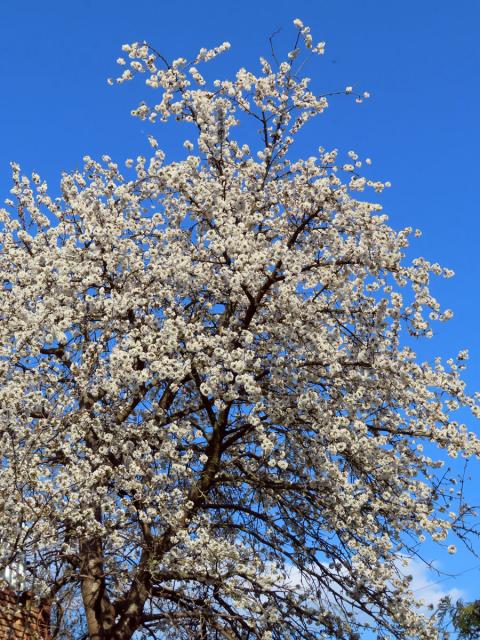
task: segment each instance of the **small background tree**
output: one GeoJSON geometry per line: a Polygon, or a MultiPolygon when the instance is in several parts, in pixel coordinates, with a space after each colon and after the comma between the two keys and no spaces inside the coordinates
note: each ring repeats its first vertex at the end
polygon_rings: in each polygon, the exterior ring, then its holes
{"type": "Polygon", "coordinates": [[[480,637],[480,601],[476,601],[465,603],[460,599],[455,602],[447,595],[441,599],[436,611],[436,615],[442,635],[445,639],[456,637],[460,640],[473,640],[480,637]]]}

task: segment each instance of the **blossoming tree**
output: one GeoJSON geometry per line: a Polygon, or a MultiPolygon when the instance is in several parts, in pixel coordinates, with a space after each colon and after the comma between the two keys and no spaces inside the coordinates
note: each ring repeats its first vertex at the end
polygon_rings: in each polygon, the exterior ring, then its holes
{"type": "MultiPolygon", "coordinates": [[[[85,160],[85,170],[62,176],[60,197],[52,198],[37,173],[28,178],[14,164],[12,198],[1,212],[0,388],[0,536],[3,567],[23,558],[27,582],[52,602],[52,632],[58,636],[104,640],[137,638],[298,640],[326,637],[352,638],[368,624],[395,638],[435,638],[435,629],[417,610],[400,562],[428,535],[441,542],[462,520],[447,506],[456,496],[435,452],[439,447],[452,456],[479,454],[479,441],[452,415],[462,406],[479,412],[460,377],[466,353],[447,363],[418,363],[409,336],[431,336],[431,321],[448,318],[428,289],[430,275],[452,275],[421,258],[407,264],[404,255],[411,229],[394,231],[379,206],[362,197],[365,190],[382,191],[384,184],[361,176],[362,163],[352,151],[346,164],[337,162],[337,152],[320,149],[308,159],[292,158],[295,135],[308,121],[328,108],[327,96],[315,95],[298,71],[303,53],[323,54],[324,44],[313,45],[309,29],[296,19],[297,43],[284,62],[261,60],[258,75],[241,68],[233,79],[208,84],[197,68],[229,47],[201,51],[193,62],[180,58],[170,63],[147,44],[124,45],[129,64],[117,80],[122,83],[141,73],[159,98],[152,106],[142,103],[132,114],[152,122],[174,118],[191,136],[184,160],[168,163],[153,137],[151,157],[128,162],[124,172],[108,157],[85,160]]],[[[363,100],[348,87],[342,92],[363,100]]]]}

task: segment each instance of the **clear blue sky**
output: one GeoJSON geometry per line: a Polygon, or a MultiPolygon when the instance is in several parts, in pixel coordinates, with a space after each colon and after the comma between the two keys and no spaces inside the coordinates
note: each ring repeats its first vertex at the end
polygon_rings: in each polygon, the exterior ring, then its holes
{"type": "MultiPolygon", "coordinates": [[[[38,170],[56,190],[60,171],[78,168],[85,153],[97,157],[106,152],[119,162],[144,150],[148,126],[130,118],[129,111],[147,90],[140,86],[108,87],[105,79],[116,72],[121,43],[147,39],[168,57],[189,56],[203,46],[213,46],[227,39],[233,49],[217,63],[218,75],[229,74],[239,66],[255,66],[258,55],[268,53],[268,36],[279,27],[278,45],[291,42],[291,19],[299,17],[312,28],[314,39],[327,41],[326,55],[307,69],[321,92],[338,89],[350,84],[373,95],[362,106],[343,99],[311,126],[297,151],[313,155],[319,145],[357,151],[374,159],[373,169],[379,178],[390,179],[394,186],[381,197],[394,228],[409,225],[423,229],[423,237],[415,243],[414,252],[453,268],[457,277],[434,288],[443,302],[455,311],[454,321],[438,327],[438,334],[426,352],[448,356],[467,346],[472,353],[468,377],[470,387],[480,389],[480,347],[478,338],[480,262],[479,257],[480,220],[478,203],[480,132],[478,117],[480,96],[480,2],[476,0],[401,0],[296,0],[231,1],[209,0],[166,2],[159,0],[25,0],[0,3],[0,201],[9,194],[9,160],[17,160],[27,171],[38,170]]],[[[469,597],[480,597],[474,588],[480,574],[477,569],[442,583],[437,588],[463,588],[469,597]]],[[[443,565],[453,571],[480,565],[480,561],[460,553],[454,560],[442,559],[443,565]]],[[[171,129],[162,134],[156,130],[161,146],[168,146],[171,129]]],[[[480,489],[473,493],[480,504],[480,489]]]]}

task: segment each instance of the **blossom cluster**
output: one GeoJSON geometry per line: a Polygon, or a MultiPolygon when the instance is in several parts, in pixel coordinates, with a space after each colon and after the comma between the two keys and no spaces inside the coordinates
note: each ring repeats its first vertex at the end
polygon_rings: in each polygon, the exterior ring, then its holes
{"type": "Polygon", "coordinates": [[[168,164],[153,135],[151,156],[128,161],[125,172],[106,155],[100,162],[86,156],[84,170],[62,176],[60,197],[53,198],[38,173],[28,177],[14,163],[12,196],[0,212],[0,372],[0,435],[2,458],[0,477],[0,551],[5,565],[22,552],[30,579],[57,598],[65,585],[78,585],[91,637],[131,637],[130,633],[160,629],[166,638],[221,637],[279,639],[347,637],[367,622],[397,638],[433,639],[436,633],[415,606],[408,579],[398,573],[398,556],[428,536],[442,544],[460,519],[449,505],[456,497],[438,449],[453,457],[480,455],[480,441],[458,417],[465,406],[479,417],[478,397],[468,395],[461,374],[467,354],[447,362],[419,363],[409,337],[431,337],[433,322],[450,318],[428,289],[431,277],[453,274],[420,257],[408,264],[404,256],[414,229],[394,231],[380,205],[359,197],[367,190],[379,192],[389,184],[360,174],[363,163],[353,151],[340,163],[337,151],[321,149],[307,159],[292,159],[291,146],[299,129],[329,106],[327,95],[316,95],[296,68],[303,51],[323,54],[324,42],[314,46],[309,29],[296,19],[299,41],[282,63],[261,59],[259,74],[241,68],[233,80],[206,81],[198,67],[228,49],[228,43],[170,63],[143,42],[123,46],[121,83],[141,73],[159,97],[152,107],[143,101],[132,114],[152,122],[174,118],[188,127],[187,157],[168,164]],[[309,588],[308,595],[286,579],[293,565],[309,588]],[[249,122],[261,133],[256,146],[242,132],[249,122]],[[337,615],[340,606],[361,616],[337,615]]]}

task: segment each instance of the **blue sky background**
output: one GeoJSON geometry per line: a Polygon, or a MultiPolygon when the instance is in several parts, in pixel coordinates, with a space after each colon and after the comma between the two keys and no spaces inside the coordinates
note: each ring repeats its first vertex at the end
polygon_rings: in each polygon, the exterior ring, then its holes
{"type": "MultiPolygon", "coordinates": [[[[105,80],[121,69],[114,63],[124,42],[146,39],[169,58],[194,55],[201,46],[213,46],[227,39],[233,46],[229,53],[210,66],[217,76],[229,75],[240,66],[255,68],[259,54],[269,54],[268,35],[280,28],[276,41],[279,50],[292,44],[295,33],[290,21],[297,16],[311,26],[314,39],[327,41],[326,55],[305,68],[320,93],[351,86],[372,93],[372,98],[359,106],[347,98],[332,101],[332,109],[311,124],[297,146],[299,155],[313,155],[319,145],[353,151],[373,159],[372,174],[392,182],[392,188],[379,197],[396,228],[407,226],[420,227],[425,235],[414,243],[413,253],[437,261],[455,270],[456,277],[433,286],[444,305],[456,311],[452,322],[438,326],[434,341],[421,349],[426,354],[454,355],[462,348],[470,348],[471,360],[467,378],[471,389],[480,389],[480,349],[478,337],[480,263],[479,256],[480,221],[478,205],[480,133],[478,118],[480,96],[479,65],[480,2],[476,0],[405,0],[398,2],[379,0],[268,0],[164,2],[160,0],[42,0],[0,2],[0,201],[9,194],[9,161],[17,160],[28,173],[36,169],[56,191],[60,172],[80,167],[85,153],[97,158],[106,152],[119,162],[146,150],[146,133],[154,133],[164,149],[175,149],[173,130],[154,128],[131,118],[128,111],[141,99],[153,97],[152,91],[138,83],[109,88],[105,80]]],[[[416,566],[418,594],[428,598],[455,587],[471,598],[479,597],[480,560],[461,552],[451,559],[427,546],[424,554],[452,573],[468,572],[455,578],[437,577],[416,566]],[[441,584],[425,586],[441,578],[441,584]]],[[[480,504],[480,488],[471,487],[471,495],[480,504]]],[[[478,466],[472,469],[474,483],[479,481],[478,466]]]]}

